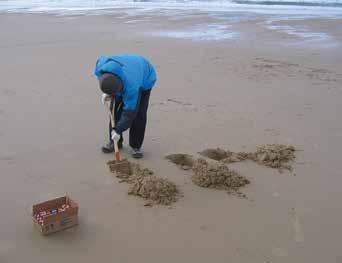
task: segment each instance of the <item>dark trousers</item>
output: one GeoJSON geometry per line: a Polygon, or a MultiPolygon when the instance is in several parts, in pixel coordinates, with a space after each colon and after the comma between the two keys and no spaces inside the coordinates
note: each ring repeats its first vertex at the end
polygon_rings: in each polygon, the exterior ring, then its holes
{"type": "MultiPolygon", "coordinates": [[[[130,128],[129,135],[129,143],[130,147],[140,149],[143,143],[144,139],[147,121],[147,113],[149,101],[151,90],[142,91],[140,95],[140,102],[138,106],[136,115],[134,119],[130,128]]],[[[114,115],[115,121],[117,124],[120,119],[123,109],[123,103],[121,99],[117,98],[113,98],[111,102],[110,108],[114,115]]],[[[109,137],[110,141],[112,141],[111,137],[111,133],[112,129],[111,122],[109,122],[109,137]]],[[[121,133],[121,137],[119,143],[124,141],[121,133]]]]}

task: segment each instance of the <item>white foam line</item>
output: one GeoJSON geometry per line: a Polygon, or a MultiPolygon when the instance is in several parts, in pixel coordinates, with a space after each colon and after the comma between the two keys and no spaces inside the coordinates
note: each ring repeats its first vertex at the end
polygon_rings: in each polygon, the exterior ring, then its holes
{"type": "Polygon", "coordinates": [[[148,21],[146,19],[142,19],[138,20],[139,19],[135,20],[130,20],[123,23],[130,24],[138,23],[143,22],[144,22],[148,21]]]}
{"type": "Polygon", "coordinates": [[[285,33],[289,35],[292,35],[300,37],[307,40],[316,41],[326,41],[331,39],[332,38],[329,34],[322,32],[314,32],[309,30],[308,28],[295,26],[281,25],[266,25],[265,27],[271,30],[275,30],[276,31],[285,33]]]}
{"type": "Polygon", "coordinates": [[[165,30],[161,31],[155,31],[149,34],[155,36],[159,36],[172,38],[185,39],[191,39],[197,41],[217,41],[230,39],[235,38],[238,34],[237,32],[227,31],[228,25],[214,24],[210,24],[208,25],[198,25],[184,30],[166,31],[165,30]]]}

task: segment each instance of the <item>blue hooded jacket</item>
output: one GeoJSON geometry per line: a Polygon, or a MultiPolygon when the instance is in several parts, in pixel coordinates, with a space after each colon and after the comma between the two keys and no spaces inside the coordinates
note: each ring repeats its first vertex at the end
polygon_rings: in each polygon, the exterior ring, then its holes
{"type": "Polygon", "coordinates": [[[152,89],[157,79],[156,71],[150,62],[140,55],[128,54],[117,54],[119,55],[105,56],[100,56],[97,60],[94,73],[98,79],[103,73],[111,73],[117,75],[121,80],[123,84],[123,90],[116,95],[122,97],[123,105],[123,111],[120,119],[116,125],[115,129],[117,133],[121,133],[130,127],[135,117],[138,110],[141,91],[144,91],[152,89]]]}

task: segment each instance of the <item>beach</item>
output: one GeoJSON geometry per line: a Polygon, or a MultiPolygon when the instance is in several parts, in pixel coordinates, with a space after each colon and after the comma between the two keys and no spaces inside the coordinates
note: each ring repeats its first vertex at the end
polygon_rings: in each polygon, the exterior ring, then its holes
{"type": "MultiPolygon", "coordinates": [[[[317,18],[270,22],[262,15],[255,15],[253,20],[229,22],[198,12],[178,20],[174,16],[140,14],[132,18],[119,11],[114,15],[71,15],[59,16],[48,14],[0,14],[0,70],[1,74],[0,97],[0,162],[1,172],[0,195],[0,263],[31,262],[177,262],[338,262],[342,262],[341,239],[341,171],[342,125],[339,115],[342,109],[342,42],[341,19],[317,18]],[[98,55],[130,52],[144,55],[152,61],[158,73],[158,83],[152,91],[144,147],[145,157],[137,163],[152,170],[159,176],[169,179],[181,189],[182,197],[171,207],[157,206],[145,207],[142,199],[127,195],[127,185],[121,184],[110,172],[106,164],[113,156],[101,153],[101,147],[107,140],[108,115],[100,100],[101,93],[93,71],[98,55]],[[243,191],[248,198],[242,199],[218,190],[201,188],[191,183],[189,171],[180,170],[165,159],[166,154],[180,153],[196,154],[206,148],[220,147],[234,151],[253,151],[257,146],[272,143],[290,144],[298,149],[292,172],[282,172],[249,162],[228,165],[249,179],[250,183],[243,191]],[[32,204],[67,194],[79,203],[79,226],[44,238],[34,227],[30,216],[32,204]]],[[[123,156],[129,158],[128,137],[125,133],[123,156]]]]}

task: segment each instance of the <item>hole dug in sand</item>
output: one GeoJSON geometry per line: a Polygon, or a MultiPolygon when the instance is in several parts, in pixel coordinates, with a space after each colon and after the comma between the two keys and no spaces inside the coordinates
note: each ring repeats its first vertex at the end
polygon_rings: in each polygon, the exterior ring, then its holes
{"type": "Polygon", "coordinates": [[[254,152],[239,152],[235,153],[230,151],[226,151],[220,148],[214,149],[207,149],[199,153],[205,157],[226,163],[230,163],[239,162],[247,160],[251,160],[263,165],[273,168],[277,168],[281,172],[284,168],[292,172],[292,166],[288,163],[295,159],[295,147],[281,144],[268,144],[256,148],[258,149],[254,152]]]}
{"type": "Polygon", "coordinates": [[[218,161],[220,161],[228,157],[228,152],[220,148],[213,149],[209,148],[199,153],[200,154],[208,158],[218,161]]]}
{"type": "Polygon", "coordinates": [[[146,168],[142,169],[138,164],[130,162],[126,160],[118,161],[113,161],[107,162],[111,172],[115,173],[117,177],[121,179],[120,183],[121,182],[125,182],[131,185],[128,191],[128,194],[138,196],[149,201],[144,206],[151,206],[155,204],[166,205],[170,205],[178,200],[179,192],[176,185],[172,182],[166,179],[155,176],[152,171],[146,168]]]}
{"type": "Polygon", "coordinates": [[[210,163],[203,159],[199,159],[195,160],[193,156],[186,154],[173,154],[165,157],[172,162],[178,165],[183,169],[184,165],[188,166],[192,169],[194,173],[191,177],[192,182],[197,185],[201,187],[208,188],[223,189],[228,191],[228,193],[233,194],[237,196],[245,198],[245,195],[239,191],[240,188],[250,183],[248,179],[240,175],[236,172],[229,169],[225,164],[219,163],[210,163]]]}
{"type": "Polygon", "coordinates": [[[241,152],[235,153],[227,150],[227,151],[224,150],[220,148],[213,149],[209,148],[201,152],[198,153],[203,156],[217,161],[221,161],[225,163],[231,163],[238,162],[253,158],[253,153],[241,152]]]}
{"type": "Polygon", "coordinates": [[[195,161],[193,157],[194,156],[192,156],[188,154],[169,154],[171,155],[167,155],[165,158],[178,165],[181,169],[186,170],[190,170],[193,166],[195,161]]]}

